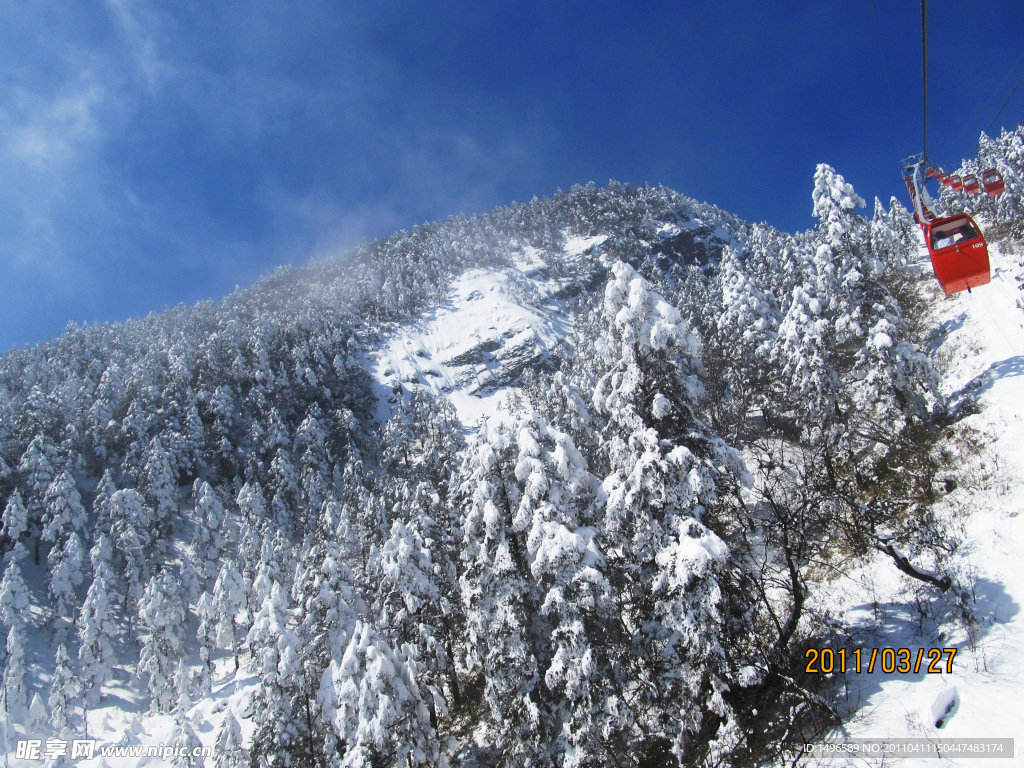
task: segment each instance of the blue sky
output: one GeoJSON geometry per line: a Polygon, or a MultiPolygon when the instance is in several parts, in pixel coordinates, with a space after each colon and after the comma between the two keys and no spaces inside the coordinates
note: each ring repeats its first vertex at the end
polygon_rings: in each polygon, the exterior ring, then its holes
{"type": "MultiPolygon", "coordinates": [[[[811,178],[817,162],[831,163],[868,199],[904,195],[897,163],[921,145],[920,9],[913,0],[830,3],[678,2],[344,2],[337,0],[90,0],[8,0],[0,9],[0,351],[57,336],[69,322],[119,321],[171,306],[224,295],[281,265],[340,253],[360,240],[461,212],[474,213],[589,181],[663,184],[741,215],[792,231],[811,226],[811,178]]],[[[946,164],[967,157],[1024,70],[1024,5],[1018,0],[982,0],[969,4],[932,1],[929,154],[946,164]]],[[[991,131],[1024,122],[1023,86],[991,131]]]]}

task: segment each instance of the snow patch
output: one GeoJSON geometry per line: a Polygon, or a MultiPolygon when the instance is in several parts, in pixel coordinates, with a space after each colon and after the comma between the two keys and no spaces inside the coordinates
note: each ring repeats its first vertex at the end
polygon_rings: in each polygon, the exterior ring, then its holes
{"type": "Polygon", "coordinates": [[[602,244],[609,237],[606,235],[598,235],[589,237],[573,236],[567,238],[563,251],[568,256],[575,256],[581,254],[591,247],[602,244]]]}
{"type": "Polygon", "coordinates": [[[541,263],[536,249],[527,249],[515,269],[496,270],[472,269],[455,280],[446,303],[393,334],[365,363],[377,383],[378,421],[389,418],[393,406],[419,388],[449,399],[465,426],[495,415],[502,400],[496,392],[508,386],[523,363],[552,352],[571,333],[572,325],[560,302],[551,298],[560,285],[537,274],[536,266],[541,263]]]}

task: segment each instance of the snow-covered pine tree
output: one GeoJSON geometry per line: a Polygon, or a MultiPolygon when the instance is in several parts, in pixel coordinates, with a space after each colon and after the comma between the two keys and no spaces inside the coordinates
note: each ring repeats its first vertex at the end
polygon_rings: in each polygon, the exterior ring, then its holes
{"type": "Polygon", "coordinates": [[[211,486],[205,481],[201,481],[196,494],[197,498],[195,509],[196,524],[191,543],[192,554],[198,571],[204,583],[215,578],[227,543],[225,535],[227,527],[226,515],[222,504],[211,486]]]}
{"type": "Polygon", "coordinates": [[[703,361],[712,388],[709,412],[719,432],[734,441],[752,435],[752,411],[763,408],[769,374],[771,352],[782,318],[774,296],[760,289],[748,271],[741,254],[733,247],[726,247],[722,254],[716,279],[721,296],[721,304],[712,323],[705,329],[703,361]]]}
{"type": "Polygon", "coordinates": [[[21,621],[10,625],[6,640],[6,659],[3,671],[3,693],[6,710],[16,723],[23,716],[27,702],[27,688],[25,680],[26,669],[25,654],[26,633],[21,621]]]}
{"type": "Polygon", "coordinates": [[[268,523],[266,502],[260,484],[254,481],[244,483],[236,497],[240,517],[236,555],[238,568],[243,579],[246,595],[248,612],[253,613],[260,607],[256,604],[253,586],[260,561],[262,539],[261,532],[268,523]]]}
{"type": "Polygon", "coordinates": [[[627,264],[614,263],[602,310],[606,330],[596,345],[605,370],[594,391],[594,407],[607,421],[602,437],[611,472],[602,484],[607,497],[604,518],[608,579],[623,596],[631,596],[620,617],[629,637],[621,649],[607,651],[630,661],[620,712],[606,724],[615,741],[637,739],[638,750],[651,755],[669,751],[682,761],[699,762],[717,734],[731,727],[732,713],[722,694],[729,689],[734,670],[720,652],[728,624],[729,599],[744,599],[729,588],[728,546],[708,527],[727,515],[735,488],[750,481],[739,454],[708,431],[699,414],[705,391],[698,377],[700,341],[691,333],[680,315],[627,264]],[[664,728],[668,711],[674,726],[664,728]],[[655,688],[639,683],[649,679],[655,688]]]}
{"type": "Polygon", "coordinates": [[[242,614],[246,607],[246,597],[243,581],[232,560],[224,560],[216,580],[213,593],[213,609],[216,616],[217,641],[220,646],[231,652],[234,656],[236,671],[239,666],[239,632],[248,622],[242,614]]]}
{"type": "Polygon", "coordinates": [[[248,481],[242,486],[236,497],[236,502],[243,520],[247,521],[252,527],[258,530],[266,522],[267,506],[261,485],[254,481],[248,481]]]}
{"type": "Polygon", "coordinates": [[[62,642],[57,648],[53,675],[51,679],[48,700],[48,705],[50,714],[49,723],[53,732],[62,738],[67,738],[72,729],[72,719],[78,696],[78,682],[69,656],[65,646],[62,642]]]}
{"type": "Polygon", "coordinates": [[[318,404],[314,401],[308,410],[305,418],[296,430],[294,449],[294,453],[300,457],[298,464],[301,518],[298,522],[300,531],[312,531],[316,523],[316,518],[330,491],[332,459],[327,445],[328,434],[324,424],[325,418],[318,404]]]}
{"type": "Polygon", "coordinates": [[[94,516],[93,527],[96,534],[110,535],[113,522],[111,504],[111,499],[117,489],[113,481],[111,469],[106,469],[101,477],[96,489],[92,504],[92,511],[94,516]]]}
{"type": "Polygon", "coordinates": [[[270,516],[275,530],[291,532],[294,521],[295,510],[299,500],[299,476],[287,449],[282,448],[278,450],[270,466],[270,489],[273,493],[270,505],[270,516]]]}
{"type": "Polygon", "coordinates": [[[341,514],[338,502],[330,498],[323,505],[309,552],[300,564],[292,590],[295,606],[295,627],[279,637],[277,645],[278,668],[276,675],[280,687],[278,691],[265,691],[268,707],[262,712],[252,751],[273,764],[288,759],[311,765],[326,764],[337,751],[337,737],[332,726],[323,719],[318,694],[322,678],[332,659],[341,655],[351,636],[359,613],[366,609],[353,585],[355,575],[343,562],[339,542],[343,537],[338,528],[341,514]]]}
{"type": "Polygon", "coordinates": [[[54,476],[54,468],[55,452],[51,443],[43,434],[38,434],[33,437],[22,455],[17,468],[20,475],[23,479],[25,491],[24,500],[28,516],[28,532],[35,537],[34,559],[39,565],[41,536],[43,529],[43,521],[45,513],[45,496],[54,476]]]}
{"type": "Polygon", "coordinates": [[[185,610],[181,596],[181,589],[172,573],[167,569],[151,578],[139,603],[140,651],[137,673],[147,678],[147,687],[150,697],[150,712],[162,713],[171,711],[175,705],[176,693],[173,686],[174,672],[184,650],[185,610]]]}
{"type": "Polygon", "coordinates": [[[78,611],[77,589],[83,582],[86,553],[77,532],[71,531],[64,536],[63,547],[51,549],[48,558],[49,570],[47,587],[54,601],[55,627],[59,637],[63,637],[73,624],[78,611]]]}
{"type": "Polygon", "coordinates": [[[277,668],[279,661],[277,642],[292,630],[288,626],[289,620],[288,595],[277,582],[273,582],[269,593],[266,597],[260,610],[254,617],[245,640],[256,667],[265,685],[276,685],[277,668]]]}
{"type": "Polygon", "coordinates": [[[28,513],[19,491],[15,489],[8,499],[3,512],[1,534],[9,539],[13,544],[19,541],[21,537],[28,529],[28,513]]]}
{"type": "Polygon", "coordinates": [[[204,590],[196,601],[195,610],[198,621],[197,634],[200,662],[198,673],[199,686],[204,696],[208,696],[212,689],[213,667],[213,656],[217,648],[217,619],[212,594],[208,591],[204,590]]]}
{"type": "Polygon", "coordinates": [[[545,640],[550,631],[540,612],[542,597],[533,580],[528,561],[526,531],[516,528],[514,522],[520,501],[520,490],[514,475],[516,454],[515,437],[506,425],[483,425],[469,447],[463,469],[458,505],[467,511],[463,527],[462,570],[459,584],[466,624],[466,642],[462,643],[460,663],[472,674],[483,675],[484,699],[488,707],[494,740],[518,742],[529,756],[539,754],[549,741],[547,713],[542,710],[544,700],[540,690],[545,640]]]}
{"type": "Polygon", "coordinates": [[[0,621],[9,628],[16,623],[23,624],[26,619],[25,611],[29,608],[30,603],[27,587],[22,575],[20,564],[28,554],[21,543],[10,553],[0,586],[0,621]]]}
{"type": "Polygon", "coordinates": [[[407,646],[395,649],[383,640],[370,624],[359,620],[341,659],[333,659],[319,696],[325,719],[332,724],[345,752],[339,764],[345,768],[381,765],[447,765],[431,718],[427,698],[431,694],[421,689],[417,681],[418,664],[407,646]]]}
{"type": "Polygon", "coordinates": [[[146,554],[146,548],[152,540],[151,535],[153,515],[140,494],[132,488],[115,491],[110,500],[111,522],[111,542],[115,554],[113,565],[118,579],[122,603],[129,618],[129,633],[133,630],[137,606],[142,598],[150,570],[150,564],[146,554]]]}
{"type": "Polygon", "coordinates": [[[550,724],[542,755],[560,765],[586,765],[588,761],[608,759],[605,734],[611,731],[607,706],[621,686],[620,667],[605,650],[622,646],[620,613],[612,598],[612,589],[605,576],[605,557],[601,549],[599,524],[605,495],[598,478],[591,474],[571,437],[535,415],[517,423],[515,479],[522,489],[513,527],[527,532],[526,544],[531,573],[542,597],[540,613],[549,632],[545,650],[537,656],[543,660],[543,686],[539,687],[550,724]]]}
{"type": "Polygon", "coordinates": [[[178,661],[177,667],[174,672],[173,687],[175,694],[173,713],[175,722],[179,723],[188,719],[188,711],[192,708],[194,695],[192,670],[183,656],[178,661]]]}
{"type": "Polygon", "coordinates": [[[101,693],[100,686],[111,678],[115,659],[112,642],[119,633],[113,608],[117,600],[113,592],[114,578],[110,563],[111,554],[109,541],[105,535],[100,534],[90,553],[94,575],[77,621],[79,645],[78,657],[86,701],[90,707],[99,703],[101,693]]]}
{"type": "Polygon", "coordinates": [[[146,453],[143,471],[143,485],[145,489],[145,497],[148,507],[153,510],[153,539],[163,551],[169,544],[167,540],[178,512],[177,471],[173,464],[172,457],[164,446],[163,441],[157,438],[152,443],[146,453]]]}
{"type": "Polygon", "coordinates": [[[774,379],[777,385],[772,394],[767,415],[773,420],[790,419],[811,439],[821,440],[822,426],[833,422],[840,394],[840,380],[834,364],[829,319],[824,316],[824,302],[809,293],[809,289],[801,286],[794,289],[790,304],[780,325],[776,344],[772,352],[772,362],[779,375],[774,379]]]}
{"type": "Polygon", "coordinates": [[[38,691],[32,695],[25,724],[28,731],[34,733],[40,733],[49,728],[49,716],[43,697],[38,691]]]}
{"type": "Polygon", "coordinates": [[[248,765],[247,752],[243,746],[243,738],[240,725],[233,712],[229,708],[226,712],[218,731],[215,746],[215,757],[214,768],[244,768],[248,765]]]}
{"type": "Polygon", "coordinates": [[[176,723],[168,742],[178,748],[175,755],[171,760],[171,764],[176,768],[203,768],[205,761],[200,751],[203,745],[190,721],[186,718],[179,718],[176,723]]]}
{"type": "Polygon", "coordinates": [[[419,682],[423,689],[432,693],[428,703],[434,723],[448,715],[448,699],[458,702],[459,688],[453,655],[453,643],[462,619],[452,600],[456,595],[454,551],[443,529],[431,517],[433,496],[424,482],[411,491],[401,480],[404,491],[395,510],[410,520],[396,519],[379,555],[375,609],[382,618],[381,625],[387,627],[386,637],[394,646],[407,645],[413,649],[421,666],[419,682]]]}

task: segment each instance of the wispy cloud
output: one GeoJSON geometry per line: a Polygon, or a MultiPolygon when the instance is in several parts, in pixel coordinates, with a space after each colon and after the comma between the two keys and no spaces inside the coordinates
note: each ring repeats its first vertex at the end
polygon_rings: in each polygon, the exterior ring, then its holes
{"type": "Polygon", "coordinates": [[[134,70],[142,76],[149,89],[155,89],[174,76],[174,67],[164,58],[160,56],[154,31],[157,25],[154,17],[149,11],[145,3],[137,0],[106,0],[106,4],[118,24],[122,38],[132,58],[134,70]]]}
{"type": "Polygon", "coordinates": [[[20,97],[22,118],[7,126],[4,152],[14,160],[19,160],[37,169],[52,168],[73,160],[83,148],[93,144],[98,138],[100,132],[95,113],[96,107],[103,98],[103,88],[94,81],[88,73],[49,100],[35,94],[23,93],[20,97]]]}
{"type": "Polygon", "coordinates": [[[17,41],[0,60],[13,73],[0,82],[0,195],[0,282],[35,297],[20,307],[0,306],[0,351],[8,345],[34,305],[65,316],[39,318],[42,337],[63,327],[67,320],[118,319],[144,305],[152,308],[225,292],[285,262],[297,263],[338,253],[362,240],[453,213],[481,211],[507,200],[507,189],[542,163],[529,139],[504,126],[484,132],[463,117],[454,94],[436,93],[408,74],[407,65],[370,29],[363,11],[320,0],[280,5],[238,0],[212,7],[169,6],[150,0],[106,0],[101,7],[72,0],[58,9],[32,4],[2,4],[0,24],[18,30],[17,41]]]}

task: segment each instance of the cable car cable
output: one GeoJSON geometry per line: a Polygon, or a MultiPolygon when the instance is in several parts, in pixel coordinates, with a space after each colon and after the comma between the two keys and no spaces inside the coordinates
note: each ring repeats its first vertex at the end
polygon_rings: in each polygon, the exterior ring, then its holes
{"type": "Polygon", "coordinates": [[[927,160],[927,131],[928,109],[928,38],[927,15],[927,0],[922,0],[921,4],[922,18],[922,38],[923,82],[923,157],[927,160]]]}
{"type": "Polygon", "coordinates": [[[1022,73],[1016,84],[993,119],[985,130],[987,134],[989,130],[999,117],[1024,80],[1024,73],[1022,73]]]}

